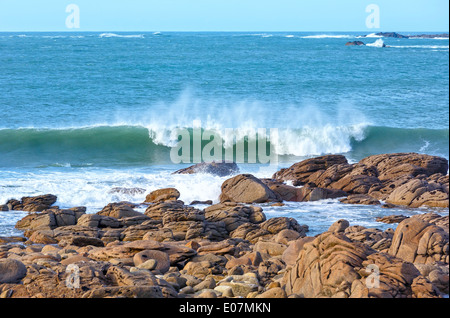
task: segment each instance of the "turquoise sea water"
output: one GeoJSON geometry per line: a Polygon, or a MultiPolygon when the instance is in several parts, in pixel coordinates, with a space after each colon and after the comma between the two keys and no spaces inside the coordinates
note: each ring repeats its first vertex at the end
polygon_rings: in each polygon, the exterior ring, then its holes
{"type": "MultiPolygon", "coordinates": [[[[233,128],[237,135],[244,135],[249,128],[278,128],[279,138],[276,149],[280,164],[276,167],[242,164],[240,170],[269,178],[276,170],[308,157],[332,153],[343,153],[352,163],[372,154],[399,152],[417,152],[449,157],[449,39],[428,39],[358,38],[365,33],[98,33],[0,33],[0,204],[8,199],[44,193],[56,193],[59,206],[85,205],[92,213],[113,200],[142,201],[142,196],[130,196],[109,192],[112,187],[141,187],[148,191],[167,186],[179,187],[183,200],[217,200],[223,178],[206,175],[173,177],[172,172],[185,165],[173,165],[169,155],[176,138],[173,134],[176,128],[192,128],[199,123],[203,129],[216,129],[227,142],[226,129],[233,128]],[[344,43],[360,39],[369,45],[362,47],[347,47],[344,43]],[[381,48],[381,40],[390,47],[381,48]]],[[[292,215],[315,231],[321,231],[336,219],[351,218],[360,225],[377,226],[374,215],[393,212],[378,208],[343,206],[334,200],[317,204],[292,204],[274,211],[267,207],[265,211],[270,215],[292,215]]],[[[12,223],[11,213],[8,218],[2,216],[0,224],[12,223]]],[[[11,231],[10,227],[0,225],[0,233],[11,231]]]]}

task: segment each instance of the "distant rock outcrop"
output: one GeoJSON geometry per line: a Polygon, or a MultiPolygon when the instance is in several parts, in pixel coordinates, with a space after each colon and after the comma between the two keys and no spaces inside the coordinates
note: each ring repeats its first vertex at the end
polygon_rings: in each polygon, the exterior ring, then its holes
{"type": "Polygon", "coordinates": [[[350,41],[345,44],[347,46],[364,46],[365,44],[364,42],[360,41],[350,41]]]}
{"type": "Polygon", "coordinates": [[[407,38],[409,37],[395,32],[381,32],[376,34],[376,35],[379,36],[394,38],[407,38]]]}
{"type": "MultiPolygon", "coordinates": [[[[440,38],[449,38],[449,34],[448,33],[436,34],[425,34],[405,35],[394,32],[380,32],[375,34],[376,36],[383,37],[391,38],[406,39],[429,38],[427,39],[440,38]]],[[[366,34],[365,36],[362,37],[366,37],[366,34]]]]}

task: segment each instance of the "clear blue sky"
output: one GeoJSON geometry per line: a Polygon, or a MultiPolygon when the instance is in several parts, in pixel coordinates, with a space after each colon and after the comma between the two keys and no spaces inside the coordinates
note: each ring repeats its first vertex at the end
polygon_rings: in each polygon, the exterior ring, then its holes
{"type": "Polygon", "coordinates": [[[406,1],[394,0],[130,0],[124,1],[110,0],[0,0],[0,31],[337,31],[390,31],[407,32],[422,31],[426,32],[449,31],[449,4],[447,0],[410,0],[406,1]],[[380,28],[375,30],[366,28],[366,7],[370,4],[377,4],[380,9],[380,28]],[[65,22],[67,17],[66,8],[70,4],[76,4],[80,9],[80,29],[67,29],[65,22]]]}

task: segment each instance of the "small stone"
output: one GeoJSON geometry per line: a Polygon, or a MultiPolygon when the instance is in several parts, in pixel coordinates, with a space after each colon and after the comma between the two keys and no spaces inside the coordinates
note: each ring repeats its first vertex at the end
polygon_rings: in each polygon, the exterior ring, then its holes
{"type": "Polygon", "coordinates": [[[149,270],[153,270],[157,268],[157,266],[158,262],[154,259],[150,259],[145,262],[137,266],[137,268],[142,269],[149,270]]]}
{"type": "Polygon", "coordinates": [[[206,290],[202,292],[195,298],[201,298],[212,299],[217,298],[217,294],[212,290],[206,290]]]}
{"type": "Polygon", "coordinates": [[[214,279],[210,277],[209,277],[205,279],[205,280],[194,287],[194,291],[197,292],[204,289],[213,289],[216,287],[216,283],[214,279]]]}

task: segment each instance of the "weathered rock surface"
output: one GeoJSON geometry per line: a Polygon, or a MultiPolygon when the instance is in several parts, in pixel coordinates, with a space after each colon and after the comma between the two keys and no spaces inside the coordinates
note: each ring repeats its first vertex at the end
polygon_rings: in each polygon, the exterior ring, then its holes
{"type": "Polygon", "coordinates": [[[224,182],[220,203],[203,208],[190,206],[179,200],[179,192],[175,189],[162,189],[151,193],[144,214],[135,210],[136,204],[128,202],[110,203],[96,214],[86,214],[86,208],[61,209],[53,206],[55,198],[48,196],[10,200],[1,209],[23,209],[24,205],[38,210],[45,205],[46,209],[27,215],[15,225],[25,233],[23,239],[12,237],[0,238],[0,297],[79,298],[139,297],[164,298],[219,298],[232,297],[265,298],[323,297],[436,298],[448,293],[449,217],[434,213],[425,213],[407,217],[396,215],[377,219],[381,222],[399,223],[396,229],[382,230],[349,224],[347,220],[337,220],[326,232],[307,238],[308,227],[289,217],[266,218],[262,208],[254,203],[289,201],[300,202],[345,197],[342,202],[354,204],[377,204],[384,200],[389,205],[445,207],[446,195],[448,204],[448,162],[443,158],[414,154],[390,154],[369,157],[350,165],[343,156],[325,156],[309,159],[278,172],[270,179],[259,179],[249,175],[239,175],[224,182]]]}
{"type": "Polygon", "coordinates": [[[129,217],[139,216],[143,214],[132,209],[135,205],[128,202],[119,202],[117,203],[111,203],[106,206],[100,211],[97,214],[104,216],[107,216],[112,217],[118,219],[129,217]]]}
{"type": "Polygon", "coordinates": [[[325,232],[310,242],[305,244],[299,254],[295,265],[285,273],[282,283],[287,295],[293,294],[308,298],[315,297],[362,298],[370,297],[383,298],[427,297],[432,298],[441,296],[438,288],[422,275],[412,263],[385,253],[378,252],[364,244],[353,241],[340,232],[325,232]]]}
{"type": "Polygon", "coordinates": [[[413,179],[408,182],[395,189],[387,198],[385,202],[400,205],[406,205],[412,207],[428,206],[431,207],[449,207],[449,194],[441,184],[419,179],[413,179]]]}
{"type": "Polygon", "coordinates": [[[276,192],[277,188],[282,198],[298,201],[305,201],[305,194],[300,191],[307,191],[318,194],[323,193],[324,189],[342,192],[329,195],[317,195],[318,199],[346,196],[341,202],[352,204],[380,204],[379,200],[386,201],[388,205],[404,205],[412,207],[419,207],[424,206],[449,208],[449,194],[448,161],[444,158],[434,156],[412,153],[396,153],[370,156],[355,164],[349,164],[343,156],[331,155],[308,159],[293,165],[289,168],[282,169],[273,175],[274,181],[267,182],[276,192]],[[292,182],[294,186],[307,185],[302,190],[282,184],[287,181],[292,182]]]}
{"type": "Polygon", "coordinates": [[[42,195],[31,197],[23,197],[20,201],[15,199],[8,200],[5,205],[2,205],[1,210],[2,211],[14,210],[18,210],[30,212],[40,212],[50,208],[57,200],[56,196],[51,194],[42,195]]]}
{"type": "Polygon", "coordinates": [[[220,201],[223,202],[227,201],[252,204],[253,203],[276,202],[281,201],[281,198],[261,181],[252,175],[248,174],[242,174],[225,181],[222,185],[221,190],[220,201]]]}
{"type": "Polygon", "coordinates": [[[380,222],[388,224],[399,223],[408,218],[407,216],[401,215],[392,215],[388,216],[382,217],[377,217],[375,221],[380,222]]]}
{"type": "Polygon", "coordinates": [[[348,164],[347,160],[344,156],[340,155],[329,155],[308,159],[301,162],[297,163],[286,169],[282,169],[276,173],[274,175],[272,178],[277,180],[284,181],[292,181],[293,185],[296,186],[303,185],[309,182],[309,177],[314,173],[318,171],[325,171],[330,167],[337,164],[348,164]]]}
{"type": "Polygon", "coordinates": [[[329,297],[333,296],[342,297],[350,297],[352,282],[360,278],[358,270],[363,267],[362,263],[373,251],[368,247],[362,244],[353,243],[341,233],[326,232],[317,237],[314,241],[305,244],[300,252],[296,263],[291,270],[286,273],[283,279],[283,283],[287,294],[297,294],[307,298],[324,297],[329,297]]]}
{"type": "Polygon", "coordinates": [[[205,173],[214,175],[222,177],[237,174],[239,173],[239,168],[236,163],[220,162],[215,162],[209,163],[203,162],[177,171],[173,174],[188,174],[205,173]]]}
{"type": "Polygon", "coordinates": [[[16,228],[22,230],[52,230],[58,227],[62,226],[66,226],[75,225],[80,217],[86,213],[82,210],[80,211],[67,209],[67,210],[54,209],[44,210],[45,211],[30,214],[25,217],[16,223],[16,228]]]}
{"type": "Polygon", "coordinates": [[[231,232],[240,226],[240,225],[250,223],[255,224],[259,224],[265,221],[266,218],[260,207],[247,206],[240,204],[232,202],[227,202],[218,204],[208,207],[204,210],[206,220],[213,222],[223,222],[227,231],[231,232]]]}
{"type": "Polygon", "coordinates": [[[449,233],[440,226],[426,222],[417,217],[414,216],[401,222],[398,226],[393,237],[391,246],[388,253],[411,263],[428,264],[438,262],[449,263],[449,233]]]}
{"type": "Polygon", "coordinates": [[[348,204],[354,204],[373,205],[381,205],[380,201],[368,195],[364,194],[354,194],[340,200],[340,202],[348,204]]]}
{"type": "Polygon", "coordinates": [[[10,259],[0,259],[0,284],[18,283],[26,276],[27,270],[24,264],[18,260],[10,259]]]}
{"type": "Polygon", "coordinates": [[[145,198],[145,203],[155,203],[167,201],[176,201],[180,197],[180,193],[177,189],[173,188],[165,188],[167,189],[162,189],[156,190],[147,195],[146,200],[145,198]]]}

